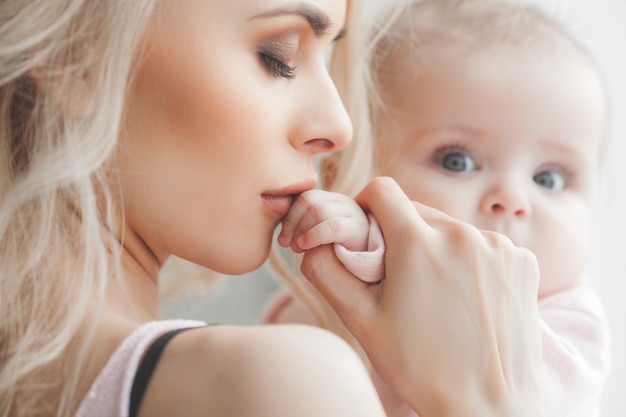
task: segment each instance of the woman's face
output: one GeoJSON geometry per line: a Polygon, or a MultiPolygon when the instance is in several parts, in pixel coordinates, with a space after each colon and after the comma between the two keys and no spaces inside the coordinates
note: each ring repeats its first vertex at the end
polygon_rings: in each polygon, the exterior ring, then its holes
{"type": "Polygon", "coordinates": [[[138,242],[161,263],[171,253],[224,273],[235,274],[246,272],[260,265],[267,257],[275,228],[290,206],[293,195],[316,186],[317,178],[312,159],[316,153],[337,151],[347,145],[352,135],[351,124],[326,69],[325,58],[327,50],[343,29],[346,2],[334,0],[161,0],[146,37],[147,47],[145,58],[138,63],[136,77],[131,89],[118,151],[118,163],[121,169],[126,240],[138,242]]]}

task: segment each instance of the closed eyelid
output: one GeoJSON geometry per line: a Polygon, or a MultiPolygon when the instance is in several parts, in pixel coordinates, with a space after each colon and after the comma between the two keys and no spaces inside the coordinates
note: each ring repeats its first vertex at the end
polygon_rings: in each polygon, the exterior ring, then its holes
{"type": "Polygon", "coordinates": [[[296,38],[295,40],[289,39],[281,39],[279,40],[275,40],[269,41],[261,45],[259,49],[264,52],[269,53],[282,59],[287,61],[290,57],[298,48],[298,42],[296,38]]]}

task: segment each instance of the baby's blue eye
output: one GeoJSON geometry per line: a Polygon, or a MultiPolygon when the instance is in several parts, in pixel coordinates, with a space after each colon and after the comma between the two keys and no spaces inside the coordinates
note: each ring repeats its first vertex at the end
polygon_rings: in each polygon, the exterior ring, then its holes
{"type": "Polygon", "coordinates": [[[534,175],[533,178],[534,182],[540,186],[548,189],[552,191],[560,191],[564,189],[565,183],[564,177],[558,173],[553,171],[543,171],[534,175]]]}
{"type": "Polygon", "coordinates": [[[442,156],[440,162],[441,166],[447,170],[455,172],[459,172],[476,171],[476,165],[471,157],[463,153],[459,152],[451,152],[442,156]]]}

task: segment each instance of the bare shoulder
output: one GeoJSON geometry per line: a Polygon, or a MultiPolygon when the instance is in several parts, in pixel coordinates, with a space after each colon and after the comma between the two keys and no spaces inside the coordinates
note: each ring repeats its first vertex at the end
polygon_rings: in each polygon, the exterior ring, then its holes
{"type": "Polygon", "coordinates": [[[251,327],[215,326],[187,331],[174,338],[165,350],[146,392],[140,411],[140,417],[179,416],[183,417],[232,416],[277,417],[339,415],[348,417],[385,416],[366,369],[351,348],[336,336],[324,330],[308,326],[294,325],[276,325],[251,327]]]}

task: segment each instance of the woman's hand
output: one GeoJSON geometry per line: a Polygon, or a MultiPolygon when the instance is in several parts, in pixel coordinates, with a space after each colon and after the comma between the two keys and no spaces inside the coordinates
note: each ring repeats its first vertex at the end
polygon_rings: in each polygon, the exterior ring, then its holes
{"type": "Polygon", "coordinates": [[[386,242],[386,277],[377,284],[363,283],[344,269],[328,245],[306,251],[301,270],[336,310],[344,323],[360,342],[379,374],[423,417],[448,416],[543,416],[538,380],[541,352],[537,299],[539,273],[535,257],[527,250],[517,247],[505,236],[491,232],[482,232],[472,226],[455,220],[439,211],[411,202],[394,181],[388,178],[376,178],[357,197],[357,202],[378,220],[386,242]]]}

